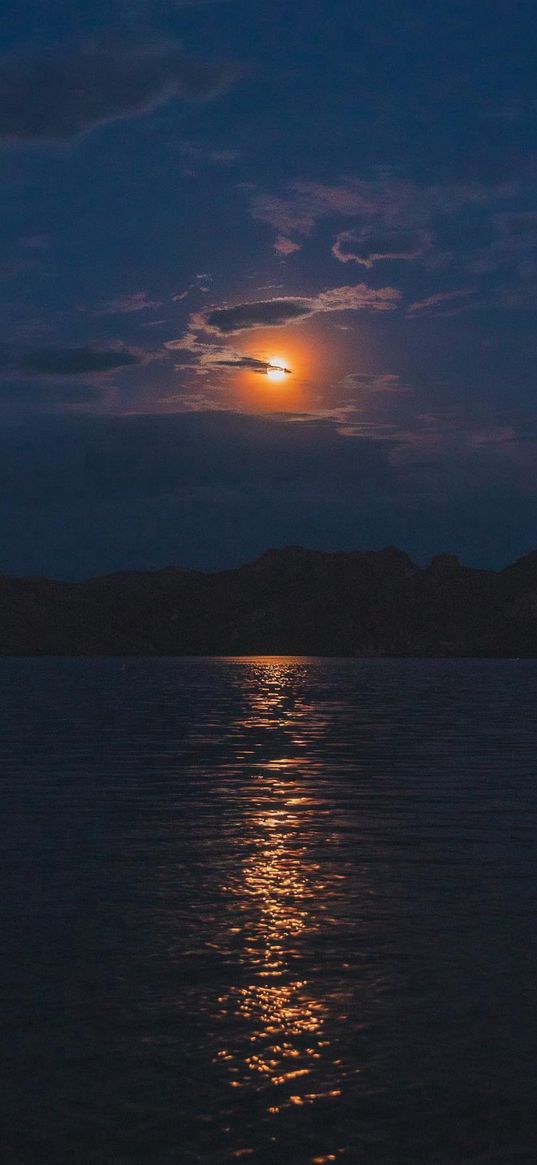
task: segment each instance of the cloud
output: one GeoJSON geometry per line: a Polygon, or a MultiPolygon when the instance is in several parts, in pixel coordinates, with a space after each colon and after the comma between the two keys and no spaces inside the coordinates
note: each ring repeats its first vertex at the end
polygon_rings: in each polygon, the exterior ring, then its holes
{"type": "Polygon", "coordinates": [[[464,288],[445,292],[435,293],[421,301],[415,302],[409,306],[407,315],[411,316],[422,314],[438,314],[437,309],[448,303],[476,293],[474,288],[464,288]]]}
{"type": "MultiPolygon", "coordinates": [[[[291,324],[317,314],[365,310],[382,311],[393,310],[397,307],[400,294],[396,288],[386,287],[375,290],[360,284],[355,286],[334,288],[309,297],[282,297],[239,304],[229,307],[213,307],[204,312],[191,314],[188,330],[182,337],[166,341],[163,348],[177,354],[176,371],[192,371],[198,376],[208,377],[212,373],[224,373],[229,370],[247,370],[264,375],[275,367],[267,353],[244,354],[233,350],[224,342],[232,335],[291,324]]],[[[216,377],[215,390],[223,387],[216,377]]],[[[283,368],[284,372],[291,373],[293,369],[283,368]]]]}
{"type": "Polygon", "coordinates": [[[16,260],[0,263],[0,279],[11,279],[28,270],[32,265],[27,259],[14,259],[16,260]]]}
{"type": "Polygon", "coordinates": [[[489,243],[477,251],[469,267],[470,272],[478,275],[487,274],[505,268],[512,268],[516,279],[511,290],[516,300],[520,282],[526,282],[528,270],[532,276],[535,268],[535,254],[537,247],[537,211],[532,211],[497,213],[493,219],[497,234],[489,243]]]}
{"type": "Polygon", "coordinates": [[[85,347],[36,349],[19,355],[0,354],[0,365],[11,370],[20,370],[27,373],[46,376],[83,375],[105,373],[119,368],[138,365],[144,362],[144,355],[132,349],[125,347],[102,349],[86,346],[85,347]]]}
{"type": "Polygon", "coordinates": [[[275,364],[264,355],[245,355],[236,351],[229,347],[217,343],[213,340],[207,343],[194,333],[190,332],[180,340],[166,342],[164,346],[167,350],[183,352],[187,353],[187,360],[177,365],[178,369],[190,369],[202,375],[206,375],[215,370],[237,369],[261,374],[265,374],[275,368],[290,375],[293,370],[282,365],[275,364]]]}
{"type": "Polygon", "coordinates": [[[201,273],[196,275],[193,281],[187,288],[176,293],[171,298],[172,302],[180,302],[187,298],[192,291],[198,291],[204,294],[209,293],[213,277],[210,273],[201,273]]]}
{"type": "Polygon", "coordinates": [[[47,383],[33,381],[9,380],[0,380],[0,400],[5,403],[36,411],[65,406],[95,405],[102,395],[102,388],[91,385],[81,384],[47,383]]]}
{"type": "Polygon", "coordinates": [[[326,481],[330,481],[336,465],[341,476],[351,480],[368,475],[368,465],[380,482],[388,450],[373,442],[363,442],[364,462],[358,463],[347,442],[340,441],[336,423],[330,418],[308,418],[308,424],[295,423],[288,416],[267,418],[203,408],[197,413],[119,417],[87,417],[58,424],[59,439],[54,459],[51,455],[51,430],[41,430],[41,440],[34,440],[28,452],[32,458],[34,474],[30,476],[10,433],[0,428],[0,448],[4,480],[10,483],[10,498],[34,496],[37,505],[45,501],[41,483],[46,476],[51,497],[67,496],[70,476],[83,470],[81,488],[88,500],[124,493],[158,497],[188,486],[205,487],[208,480],[207,471],[210,466],[214,492],[242,483],[248,491],[255,484],[280,482],[286,490],[292,481],[299,486],[317,480],[320,463],[325,460],[326,481]],[[72,435],[72,444],[63,445],[62,437],[72,435]],[[318,460],[311,459],[315,450],[318,460]]]}
{"type": "Polygon", "coordinates": [[[175,42],[164,41],[142,44],[90,41],[60,49],[44,49],[6,55],[0,59],[0,142],[65,141],[75,138],[106,122],[133,117],[172,99],[195,101],[214,97],[228,87],[238,72],[230,64],[214,63],[189,57],[175,42]]]}
{"type": "Polygon", "coordinates": [[[43,233],[42,234],[38,234],[23,236],[20,240],[20,244],[24,249],[41,252],[46,252],[51,250],[53,246],[53,239],[51,235],[43,233]]]}
{"type": "Polygon", "coordinates": [[[249,356],[231,355],[226,358],[215,356],[207,362],[211,367],[228,368],[236,368],[248,370],[259,373],[264,374],[271,370],[276,369],[290,375],[292,370],[281,365],[276,365],[269,361],[254,357],[249,356]]]}
{"type": "Polygon", "coordinates": [[[268,360],[262,360],[254,356],[229,355],[227,359],[214,358],[210,361],[213,368],[244,368],[249,369],[249,372],[270,372],[270,369],[276,368],[282,372],[290,373],[292,369],[283,367],[283,365],[275,365],[268,360]]]}
{"type": "Polygon", "coordinates": [[[204,331],[218,335],[227,335],[249,330],[282,326],[320,313],[364,310],[383,311],[394,310],[401,293],[393,287],[374,289],[362,284],[331,289],[309,297],[282,297],[239,304],[229,307],[214,308],[191,318],[191,329],[195,332],[204,331]]]}
{"type": "MultiPolygon", "coordinates": [[[[521,442],[464,444],[453,431],[453,444],[446,453],[434,443],[413,449],[411,463],[402,461],[403,448],[395,442],[341,434],[342,421],[316,420],[304,424],[232,413],[201,411],[172,415],[133,417],[51,416],[0,429],[0,457],[4,487],[0,509],[0,537],[3,548],[3,571],[16,575],[47,574],[57,577],[84,577],[119,569],[154,569],[173,563],[185,567],[223,568],[250,561],[269,547],[300,544],[327,550],[370,548],[391,544],[403,546],[420,561],[449,548],[473,563],[501,565],[535,545],[535,443],[527,450],[525,466],[518,467],[521,442]]],[[[439,440],[449,421],[439,420],[439,440]]]]}
{"type": "Polygon", "coordinates": [[[162,301],[153,300],[149,299],[146,292],[140,291],[141,292],[132,293],[107,302],[103,306],[96,314],[129,314],[153,310],[162,307],[162,301]]]}
{"type": "Polygon", "coordinates": [[[402,382],[399,375],[386,373],[382,374],[371,374],[355,372],[346,374],[341,384],[341,388],[345,391],[353,391],[383,394],[406,393],[410,391],[409,387],[402,382]]]}
{"type": "Polygon", "coordinates": [[[180,152],[184,157],[188,158],[194,162],[211,165],[231,165],[241,157],[239,150],[222,147],[216,147],[202,146],[186,141],[182,141],[179,146],[180,152]]]}
{"type": "Polygon", "coordinates": [[[312,314],[311,300],[307,299],[284,297],[269,300],[238,304],[228,308],[218,308],[208,311],[201,321],[207,331],[225,335],[252,329],[276,327],[304,318],[312,314]]]}
{"type": "Polygon", "coordinates": [[[286,256],[298,252],[301,248],[300,244],[294,242],[286,236],[279,234],[276,239],[274,245],[274,250],[279,254],[286,256]]]}
{"type": "Polygon", "coordinates": [[[431,247],[431,235],[424,230],[394,231],[364,229],[358,232],[352,231],[344,231],[339,233],[332,248],[332,254],[342,263],[356,263],[371,269],[375,262],[389,260],[411,260],[425,253],[431,247]]]}
{"type": "Polygon", "coordinates": [[[537,242],[537,211],[530,212],[519,212],[505,213],[495,216],[495,220],[502,233],[510,238],[517,239],[526,240],[530,242],[537,242]]]}
{"type": "Polygon", "coordinates": [[[289,185],[283,195],[254,195],[251,207],[252,218],[269,225],[280,235],[293,240],[293,236],[306,237],[311,235],[319,220],[326,218],[353,218],[361,220],[375,230],[413,231],[425,228],[438,216],[451,215],[466,206],[485,206],[500,198],[513,195],[513,183],[453,182],[426,185],[392,175],[381,178],[369,179],[348,179],[336,184],[312,182],[295,182],[289,185]]]}

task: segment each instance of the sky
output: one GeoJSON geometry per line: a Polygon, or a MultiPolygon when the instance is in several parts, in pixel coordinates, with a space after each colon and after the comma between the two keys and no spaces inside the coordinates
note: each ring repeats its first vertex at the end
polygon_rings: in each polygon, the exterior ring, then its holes
{"type": "Polygon", "coordinates": [[[4,15],[0,61],[0,476],[0,572],[76,579],[118,569],[225,568],[253,559],[270,547],[298,544],[333,551],[398,545],[424,564],[434,553],[454,552],[470,565],[497,568],[537,547],[537,416],[535,406],[537,343],[537,26],[534,3],[499,0],[375,0],[20,0],[4,15]]]}

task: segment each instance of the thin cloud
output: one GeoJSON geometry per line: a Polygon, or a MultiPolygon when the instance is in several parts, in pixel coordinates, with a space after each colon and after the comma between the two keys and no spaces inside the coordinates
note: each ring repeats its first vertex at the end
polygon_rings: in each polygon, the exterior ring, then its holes
{"type": "Polygon", "coordinates": [[[386,373],[380,374],[371,374],[356,372],[352,372],[345,375],[340,387],[345,391],[380,394],[396,394],[407,393],[411,390],[402,382],[399,375],[386,373]]]}
{"type": "Polygon", "coordinates": [[[154,310],[162,307],[162,301],[154,300],[150,299],[145,291],[138,292],[119,297],[104,304],[97,314],[130,314],[154,310]]]}
{"type": "Polygon", "coordinates": [[[220,148],[216,147],[202,146],[186,141],[182,141],[179,146],[180,154],[194,162],[210,165],[231,165],[241,157],[239,150],[222,147],[220,148]]]}
{"type": "Polygon", "coordinates": [[[450,291],[435,293],[425,299],[415,302],[409,306],[407,314],[410,316],[436,313],[438,308],[441,308],[445,304],[476,293],[474,288],[464,288],[450,291]]]}

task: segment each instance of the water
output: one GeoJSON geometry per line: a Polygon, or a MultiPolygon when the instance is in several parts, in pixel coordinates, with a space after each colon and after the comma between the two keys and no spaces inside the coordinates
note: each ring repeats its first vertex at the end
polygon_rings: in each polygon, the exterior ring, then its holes
{"type": "Polygon", "coordinates": [[[246,1165],[447,1165],[534,1165],[537,1153],[536,856],[537,663],[530,661],[149,660],[5,660],[0,662],[2,954],[3,1162],[14,1165],[185,1165],[234,1162],[246,1165]]]}

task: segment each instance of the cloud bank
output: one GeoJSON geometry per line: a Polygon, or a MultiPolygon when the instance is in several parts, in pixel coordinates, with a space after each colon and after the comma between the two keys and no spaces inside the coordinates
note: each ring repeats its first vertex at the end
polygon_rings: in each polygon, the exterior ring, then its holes
{"type": "Polygon", "coordinates": [[[85,347],[36,349],[20,353],[6,351],[0,352],[0,369],[9,372],[22,372],[33,375],[52,376],[75,376],[107,373],[116,369],[143,364],[146,358],[144,354],[124,346],[105,348],[85,347]]]}

